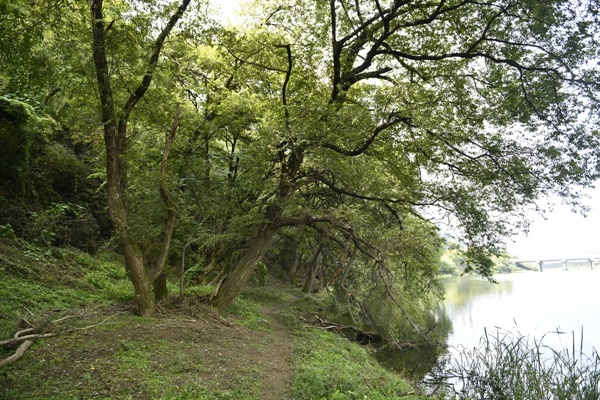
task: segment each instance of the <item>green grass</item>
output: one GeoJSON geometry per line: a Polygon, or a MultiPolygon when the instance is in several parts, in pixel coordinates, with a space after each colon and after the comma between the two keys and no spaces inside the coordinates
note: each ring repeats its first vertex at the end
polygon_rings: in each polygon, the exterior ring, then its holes
{"type": "MultiPolygon", "coordinates": [[[[418,397],[401,395],[410,390],[405,380],[378,364],[368,350],[353,343],[342,336],[307,326],[316,314],[332,319],[336,307],[326,294],[305,294],[284,284],[271,281],[268,285],[248,287],[223,314],[226,319],[235,322],[230,339],[238,342],[220,342],[206,333],[190,330],[191,337],[163,328],[160,339],[153,330],[162,323],[160,318],[143,318],[119,312],[106,324],[85,332],[76,332],[36,341],[24,358],[2,369],[0,397],[12,399],[142,398],[147,399],[226,399],[250,400],[259,398],[265,372],[249,354],[256,354],[266,348],[274,334],[273,315],[290,329],[293,354],[294,373],[290,380],[292,398],[296,400],[335,399],[413,399],[418,397]],[[232,345],[228,357],[235,369],[220,373],[222,346],[232,345]],[[247,362],[235,361],[239,358],[247,357],[247,362]],[[245,328],[247,333],[235,333],[245,328]]],[[[55,316],[69,314],[82,315],[82,320],[71,319],[63,324],[70,326],[86,326],[98,323],[106,317],[106,312],[83,312],[102,304],[109,305],[116,302],[131,302],[133,290],[119,259],[109,253],[92,256],[74,250],[37,247],[21,240],[2,238],[0,242],[0,297],[0,335],[5,339],[13,334],[20,318],[46,314],[55,316]]],[[[193,317],[182,315],[183,324],[196,318],[220,327],[220,322],[200,312],[193,317]]],[[[211,291],[209,287],[185,288],[188,295],[202,295],[211,291]]],[[[12,349],[0,349],[0,358],[12,353],[12,349]]]]}
{"type": "Polygon", "coordinates": [[[218,358],[207,356],[204,342],[196,340],[187,340],[184,334],[159,338],[155,337],[153,329],[161,320],[120,314],[113,321],[117,324],[101,326],[84,334],[61,335],[49,339],[37,341],[23,360],[5,367],[0,378],[0,398],[13,399],[76,399],[93,398],[112,399],[116,398],[131,399],[222,399],[257,400],[263,374],[253,366],[242,366],[238,369],[226,371],[221,377],[214,369],[219,367],[218,358]]]}
{"type": "Polygon", "coordinates": [[[294,358],[297,370],[292,387],[292,398],[297,399],[329,399],[333,400],[368,399],[382,400],[386,399],[416,399],[422,397],[405,394],[410,391],[410,387],[404,379],[381,366],[373,357],[366,348],[353,343],[341,336],[314,328],[296,331],[294,358]]]}
{"type": "Polygon", "coordinates": [[[248,287],[234,304],[233,313],[240,315],[238,307],[251,307],[260,316],[260,308],[266,307],[272,309],[272,313],[292,331],[293,343],[293,361],[295,368],[290,395],[293,400],[340,400],[363,399],[384,400],[429,398],[406,394],[412,391],[410,386],[405,379],[379,364],[367,348],[354,343],[341,335],[309,326],[306,321],[313,321],[316,314],[331,320],[339,312],[331,298],[325,294],[305,294],[284,284],[272,282],[267,286],[248,287]]]}
{"type": "Polygon", "coordinates": [[[70,249],[37,247],[23,240],[0,238],[0,299],[0,338],[13,333],[15,326],[22,317],[29,319],[38,314],[93,305],[132,301],[132,285],[126,277],[123,266],[109,253],[93,257],[85,253],[70,249]]]}

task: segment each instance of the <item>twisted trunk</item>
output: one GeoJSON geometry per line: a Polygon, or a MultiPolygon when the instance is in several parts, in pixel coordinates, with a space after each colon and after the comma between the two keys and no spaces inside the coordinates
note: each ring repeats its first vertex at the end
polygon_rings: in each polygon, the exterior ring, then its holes
{"type": "Polygon", "coordinates": [[[228,306],[239,294],[248,281],[254,271],[268,249],[276,230],[271,224],[263,224],[249,244],[249,246],[243,258],[231,272],[227,273],[215,290],[212,300],[209,304],[218,309],[222,309],[228,306]]]}

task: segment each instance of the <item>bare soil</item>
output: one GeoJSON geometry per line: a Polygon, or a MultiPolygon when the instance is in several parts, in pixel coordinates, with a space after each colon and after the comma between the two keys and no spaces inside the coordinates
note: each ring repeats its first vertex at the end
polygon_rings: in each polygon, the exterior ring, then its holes
{"type": "Polygon", "coordinates": [[[98,327],[60,335],[34,343],[24,357],[0,370],[0,398],[28,399],[33,398],[117,398],[150,399],[194,387],[207,393],[220,393],[219,398],[234,398],[274,400],[286,399],[293,368],[291,362],[292,340],[288,329],[275,318],[272,310],[265,310],[264,328],[250,329],[220,316],[214,311],[191,299],[174,300],[163,306],[158,316],[151,319],[134,318],[129,310],[106,308],[79,316],[79,326],[86,326],[113,316],[98,327]]]}
{"type": "Polygon", "coordinates": [[[293,366],[291,362],[292,354],[292,338],[287,327],[277,320],[274,309],[265,309],[265,313],[270,319],[273,329],[273,341],[268,345],[269,351],[262,354],[268,358],[265,370],[266,375],[263,383],[263,387],[259,398],[263,400],[284,400],[288,398],[287,396],[291,377],[293,372],[293,366]]]}

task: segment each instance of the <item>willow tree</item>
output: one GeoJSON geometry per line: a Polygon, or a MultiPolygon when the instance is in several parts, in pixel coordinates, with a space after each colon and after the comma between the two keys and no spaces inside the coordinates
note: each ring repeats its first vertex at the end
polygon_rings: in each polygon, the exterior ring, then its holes
{"type": "Polygon", "coordinates": [[[250,128],[271,138],[260,143],[272,162],[272,170],[264,176],[274,184],[259,197],[261,216],[238,264],[227,271],[215,292],[211,303],[221,309],[235,298],[266,251],[276,231],[283,226],[328,224],[350,240],[357,249],[382,267],[384,256],[356,235],[350,215],[317,214],[306,199],[324,192],[379,208],[401,227],[408,214],[426,220],[442,212],[467,246],[468,266],[488,277],[492,274],[490,257],[503,251],[503,238],[514,230],[507,215],[520,216],[541,197],[556,193],[569,202],[577,203],[579,188],[590,186],[599,176],[598,93],[600,78],[596,62],[599,24],[596,3],[585,0],[475,2],[470,0],[437,0],[432,2],[319,0],[254,4],[257,26],[243,36],[247,41],[263,32],[270,40],[262,40],[253,48],[228,49],[236,61],[254,72],[253,85],[270,76],[264,95],[278,103],[269,115],[250,128]]]}
{"type": "MultiPolygon", "coordinates": [[[[112,77],[107,52],[107,39],[115,20],[106,21],[103,9],[103,0],[91,0],[90,7],[92,19],[93,49],[93,58],[97,80],[106,154],[106,185],[109,214],[124,257],[127,271],[134,286],[136,302],[140,315],[151,315],[155,309],[155,301],[153,286],[156,279],[163,273],[175,224],[175,212],[174,205],[166,186],[165,177],[168,154],[177,129],[179,116],[175,117],[171,130],[166,139],[161,168],[161,182],[160,187],[161,195],[168,209],[161,248],[155,264],[149,265],[144,261],[143,253],[129,231],[128,178],[128,123],[134,110],[147,91],[152,81],[164,43],[167,38],[188,7],[190,0],[183,0],[168,19],[154,40],[145,63],[145,70],[137,85],[132,88],[121,105],[117,105],[113,93],[112,77]]],[[[143,43],[148,38],[142,38],[143,43]]]]}

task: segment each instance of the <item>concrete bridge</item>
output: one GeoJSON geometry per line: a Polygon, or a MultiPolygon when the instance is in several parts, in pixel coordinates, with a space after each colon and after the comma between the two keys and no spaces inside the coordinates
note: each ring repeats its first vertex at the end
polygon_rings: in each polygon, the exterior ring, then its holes
{"type": "Polygon", "coordinates": [[[538,271],[542,272],[544,269],[544,264],[552,263],[554,264],[558,263],[562,264],[562,268],[565,270],[568,270],[568,264],[576,262],[580,263],[584,262],[589,264],[591,269],[594,270],[594,263],[600,261],[600,258],[596,257],[592,258],[588,257],[578,257],[574,258],[554,259],[532,260],[513,260],[513,263],[519,268],[523,268],[522,264],[536,264],[538,267],[538,271]]]}

